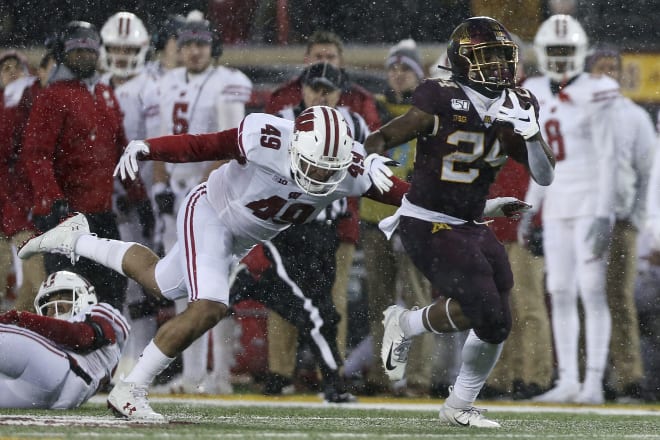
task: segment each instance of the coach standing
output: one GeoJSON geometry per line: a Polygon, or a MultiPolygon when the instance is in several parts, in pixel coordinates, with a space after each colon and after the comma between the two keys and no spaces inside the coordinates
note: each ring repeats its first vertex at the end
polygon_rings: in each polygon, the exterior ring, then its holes
{"type": "MultiPolygon", "coordinates": [[[[71,212],[81,212],[87,215],[92,231],[100,237],[120,239],[115,216],[112,211],[113,169],[127,143],[123,128],[120,108],[111,88],[100,83],[96,69],[100,45],[100,36],[94,26],[87,22],[75,21],[69,23],[56,39],[55,50],[58,66],[50,78],[48,86],[35,100],[24,134],[24,145],[20,160],[24,165],[34,190],[33,223],[43,231],[50,229],[71,212]]],[[[125,298],[126,278],[84,258],[71,268],[73,262],[56,255],[47,255],[44,260],[47,273],[68,269],[81,274],[96,286],[99,300],[121,309],[125,298]]],[[[129,189],[130,198],[137,201],[146,197],[143,186],[137,185],[129,189]]]]}

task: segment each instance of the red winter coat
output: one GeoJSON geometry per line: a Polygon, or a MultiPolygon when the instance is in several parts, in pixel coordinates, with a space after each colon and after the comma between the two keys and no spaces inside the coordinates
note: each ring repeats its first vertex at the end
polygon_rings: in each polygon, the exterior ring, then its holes
{"type": "Polygon", "coordinates": [[[110,86],[97,83],[91,93],[84,83],[76,79],[64,79],[49,84],[35,99],[25,132],[20,162],[26,169],[34,190],[34,202],[33,213],[37,215],[48,214],[54,201],[60,199],[68,200],[70,210],[93,214],[112,211],[113,170],[127,142],[122,123],[122,112],[110,86]]]}
{"type": "MultiPolygon", "coordinates": [[[[343,90],[338,106],[346,106],[363,117],[368,126],[371,131],[378,129],[381,125],[380,119],[373,96],[365,89],[351,82],[348,90],[343,90]]],[[[302,88],[300,76],[274,90],[264,110],[266,113],[275,114],[287,106],[296,106],[301,102],[302,94],[302,88]]]]}

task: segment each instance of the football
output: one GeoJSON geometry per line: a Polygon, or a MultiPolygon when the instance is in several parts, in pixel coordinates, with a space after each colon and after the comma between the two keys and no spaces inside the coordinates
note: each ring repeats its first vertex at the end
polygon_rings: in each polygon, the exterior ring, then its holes
{"type": "Polygon", "coordinates": [[[499,140],[503,153],[507,155],[518,162],[526,164],[527,162],[527,150],[526,143],[523,137],[515,132],[513,128],[510,124],[503,123],[501,124],[497,124],[496,130],[497,139],[499,140]]]}

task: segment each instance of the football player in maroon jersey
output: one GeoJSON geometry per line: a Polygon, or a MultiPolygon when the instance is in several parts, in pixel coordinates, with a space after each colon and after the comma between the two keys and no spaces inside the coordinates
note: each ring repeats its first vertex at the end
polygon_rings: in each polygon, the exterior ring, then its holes
{"type": "Polygon", "coordinates": [[[412,336],[426,332],[444,332],[471,329],[462,352],[462,367],[449,396],[440,411],[440,419],[457,426],[500,427],[498,423],[484,417],[482,411],[472,406],[498,358],[511,327],[509,299],[513,278],[505,249],[483,219],[482,214],[488,191],[498,171],[510,156],[523,163],[538,184],[545,186],[552,182],[554,173],[554,157],[539,132],[538,105],[534,96],[524,89],[514,87],[518,47],[502,24],[488,17],[474,17],[464,21],[452,33],[447,51],[452,73],[451,79],[427,79],[418,86],[413,95],[413,106],[407,113],[393,120],[367,138],[365,145],[368,151],[381,151],[417,137],[417,153],[410,189],[396,214],[382,221],[380,227],[388,235],[398,228],[404,247],[414,263],[443,295],[431,305],[417,310],[407,310],[398,306],[390,306],[384,313],[385,331],[381,353],[386,372],[392,381],[403,378],[412,336]]]}

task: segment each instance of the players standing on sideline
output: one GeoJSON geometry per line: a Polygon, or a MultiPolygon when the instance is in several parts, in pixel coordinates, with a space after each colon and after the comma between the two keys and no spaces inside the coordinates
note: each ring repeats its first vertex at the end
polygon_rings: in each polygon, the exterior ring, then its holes
{"type": "MultiPolygon", "coordinates": [[[[0,52],[0,180],[3,184],[0,190],[0,300],[7,292],[8,277],[14,266],[15,256],[12,246],[17,247],[33,235],[35,228],[29,218],[32,201],[32,189],[24,168],[17,162],[22,146],[22,138],[34,97],[46,86],[38,78],[29,75],[27,61],[22,53],[17,51],[0,52]]],[[[14,306],[17,310],[31,310],[34,298],[45,275],[43,256],[36,256],[21,263],[22,280],[14,306]]]]}
{"type": "MultiPolygon", "coordinates": [[[[634,286],[637,273],[637,244],[638,232],[643,225],[645,217],[648,182],[657,139],[653,123],[647,111],[623,95],[612,107],[610,124],[623,128],[615,131],[617,184],[616,191],[615,218],[608,258],[606,287],[609,307],[612,315],[612,335],[609,348],[610,365],[606,377],[607,388],[612,389],[619,398],[640,398],[643,369],[641,356],[638,316],[634,300],[634,286]]],[[[597,47],[587,59],[586,70],[593,74],[604,74],[620,82],[622,71],[620,52],[612,48],[597,47]]]]}
{"type": "Polygon", "coordinates": [[[79,407],[110,381],[114,369],[117,365],[129,334],[130,327],[118,310],[106,303],[98,303],[93,286],[81,276],[67,271],[59,271],[49,275],[40,287],[34,302],[35,313],[14,310],[0,315],[0,345],[4,352],[0,359],[0,408],[18,408],[67,409],[79,407]]]}
{"type": "Polygon", "coordinates": [[[608,76],[596,77],[584,72],[588,40],[582,26],[570,15],[554,15],[544,22],[537,31],[534,42],[538,66],[543,75],[527,79],[525,85],[537,98],[542,109],[539,120],[545,136],[557,158],[556,177],[553,185],[545,189],[531,183],[525,200],[538,209],[542,209],[543,235],[547,289],[551,296],[552,322],[555,350],[558,363],[558,381],[550,391],[533,399],[542,402],[573,402],[597,404],[604,402],[603,383],[611,334],[611,318],[605,291],[605,274],[608,248],[611,234],[611,219],[615,213],[616,167],[614,125],[606,112],[616,104],[620,86],[608,76]],[[580,331],[578,308],[578,294],[582,303],[585,317],[586,366],[584,380],[580,380],[578,364],[578,343],[580,331]]]}
{"type": "Polygon", "coordinates": [[[138,167],[137,159],[176,161],[231,160],[214,171],[207,181],[194,188],[179,209],[177,230],[180,240],[162,260],[146,248],[138,244],[98,238],[90,234],[85,216],[78,215],[26,243],[18,253],[22,259],[39,252],[61,253],[72,259],[86,256],[136,280],[155,295],[173,299],[189,297],[188,308],[162,325],[152,342],[146,347],[133,370],[116,385],[108,397],[109,404],[122,417],[163,422],[165,417],[153,411],[147,399],[147,387],[184,349],[218,323],[226,315],[229,296],[229,273],[237,257],[242,257],[256,244],[270,239],[293,224],[301,224],[313,219],[334,200],[348,196],[366,195],[393,204],[398,203],[409,185],[391,176],[383,158],[375,154],[367,156],[363,146],[352,141],[345,122],[337,110],[322,105],[305,110],[294,122],[264,114],[251,114],[241,121],[240,127],[210,134],[167,136],[129,143],[117,167],[117,174],[124,178],[135,178],[138,167]]]}
{"type": "MultiPolygon", "coordinates": [[[[88,22],[74,21],[66,25],[57,38],[54,50],[58,65],[50,78],[48,86],[35,98],[23,137],[23,145],[18,164],[25,169],[33,190],[32,218],[35,226],[44,231],[58,224],[60,219],[75,211],[84,212],[87,216],[93,231],[102,237],[120,238],[115,215],[112,209],[113,183],[113,165],[119,159],[126,143],[121,111],[113,91],[109,86],[100,82],[97,67],[101,40],[96,28],[88,22]]],[[[95,285],[98,298],[121,310],[125,300],[126,279],[97,263],[82,260],[72,271],[83,275],[95,285]]],[[[69,260],[56,255],[45,255],[44,260],[47,273],[72,267],[69,260]]],[[[146,191],[139,180],[127,184],[129,199],[135,203],[146,200],[146,191]]]]}
{"type": "MultiPolygon", "coordinates": [[[[100,80],[112,87],[123,115],[123,125],[127,140],[144,139],[146,135],[146,116],[143,92],[154,79],[145,70],[147,54],[150,42],[150,37],[141,19],[132,13],[123,11],[114,14],[107,20],[101,29],[102,44],[100,50],[99,63],[104,73],[100,80]]],[[[153,316],[156,311],[154,304],[137,283],[129,279],[124,313],[129,317],[132,329],[132,333],[120,365],[119,374],[130,369],[136,361],[142,349],[156,333],[156,322],[153,316]]],[[[126,241],[134,241],[150,246],[152,243],[155,221],[150,197],[137,204],[131,203],[124,188],[119,181],[115,180],[113,202],[121,238],[126,241]]],[[[149,195],[152,185],[152,167],[150,163],[141,170],[140,176],[149,195]]]]}
{"type": "Polygon", "coordinates": [[[471,329],[463,347],[461,369],[448,397],[440,410],[440,418],[450,424],[465,427],[500,427],[498,423],[484,417],[483,411],[473,406],[478,395],[500,354],[511,327],[509,299],[513,278],[505,249],[482,219],[489,186],[509,155],[528,166],[531,176],[542,185],[550,185],[553,179],[554,157],[542,137],[537,120],[538,105],[534,96],[525,89],[516,88],[515,79],[518,47],[501,24],[490,17],[474,17],[464,21],[453,31],[447,51],[453,74],[451,80],[427,79],[414,91],[412,108],[404,115],[390,122],[369,136],[365,144],[368,151],[382,151],[417,137],[417,154],[410,188],[396,214],[382,221],[379,226],[389,237],[397,228],[404,248],[413,262],[442,294],[432,305],[416,310],[407,310],[394,304],[385,311],[382,362],[391,381],[404,377],[411,337],[428,332],[446,332],[471,329]]]}

